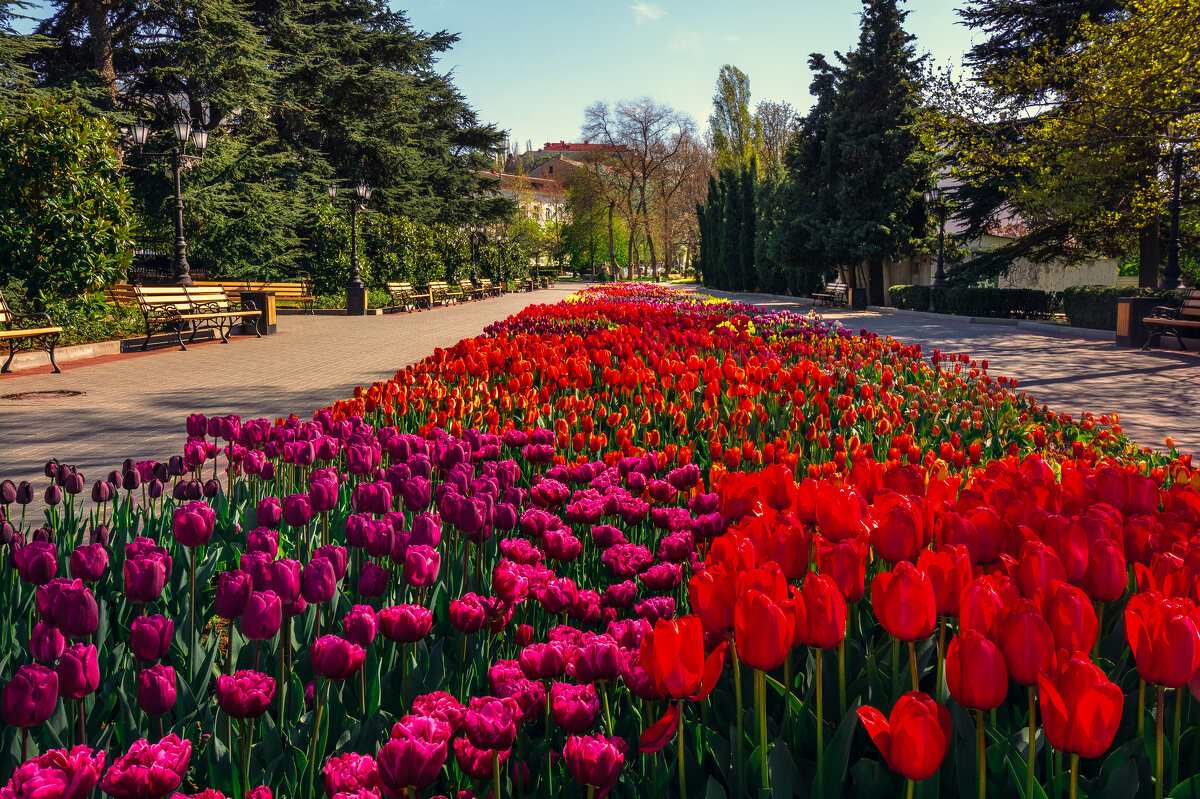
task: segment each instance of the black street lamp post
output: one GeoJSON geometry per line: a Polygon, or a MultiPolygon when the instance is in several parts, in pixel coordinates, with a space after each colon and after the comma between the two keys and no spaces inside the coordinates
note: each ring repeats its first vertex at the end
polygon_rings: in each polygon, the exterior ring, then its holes
{"type": "Polygon", "coordinates": [[[474,225],[468,228],[472,262],[471,277],[473,283],[478,283],[479,259],[479,253],[480,247],[485,235],[485,230],[482,226],[474,225]]]}
{"type": "Polygon", "coordinates": [[[1170,230],[1167,245],[1167,257],[1159,288],[1163,290],[1175,290],[1183,287],[1182,275],[1179,261],[1180,245],[1179,236],[1181,183],[1183,164],[1183,148],[1176,144],[1171,159],[1171,173],[1173,184],[1169,211],[1170,217],[1170,230]]]}
{"type": "Polygon", "coordinates": [[[941,187],[936,187],[925,192],[925,199],[927,204],[936,206],[939,219],[939,231],[936,267],[931,283],[931,288],[946,288],[948,284],[944,269],[944,244],[946,213],[946,206],[942,196],[941,187]]]}
{"type": "MultiPolygon", "coordinates": [[[[174,285],[185,286],[193,285],[186,253],[186,242],[183,229],[183,214],[184,206],[182,198],[181,177],[182,170],[186,167],[190,167],[201,160],[208,141],[208,132],[201,125],[193,129],[190,119],[182,118],[173,123],[172,127],[178,146],[172,151],[175,191],[174,210],[176,235],[173,280],[174,285]],[[200,156],[187,155],[185,150],[189,137],[200,156]]],[[[133,139],[139,147],[145,144],[149,135],[149,126],[139,120],[129,128],[133,139]]],[[[152,156],[163,154],[147,153],[152,156]]]]}
{"type": "MultiPolygon", "coordinates": [[[[360,181],[355,188],[355,194],[349,200],[351,216],[351,253],[350,276],[346,284],[346,314],[350,316],[365,316],[367,307],[367,292],[360,275],[357,258],[357,215],[359,211],[364,210],[372,195],[372,188],[364,182],[360,181]]],[[[331,201],[336,198],[337,190],[335,184],[330,184],[328,191],[331,201]]]]}

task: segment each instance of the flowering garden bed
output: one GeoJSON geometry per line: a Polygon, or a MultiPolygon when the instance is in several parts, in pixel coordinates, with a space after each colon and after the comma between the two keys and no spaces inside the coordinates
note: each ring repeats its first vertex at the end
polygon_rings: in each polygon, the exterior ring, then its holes
{"type": "Polygon", "coordinates": [[[1068,419],[1040,406],[979,362],[831,327],[814,317],[762,311],[640,285],[585,290],[556,306],[536,306],[302,421],[189,417],[182,454],[166,463],[132,462],[91,485],[68,464],[47,464],[47,486],[0,484],[6,573],[0,591],[0,677],[3,681],[0,797],[330,797],[603,795],[784,796],[998,795],[1185,796],[1200,767],[1195,675],[1200,664],[1197,600],[1200,475],[1186,458],[1131,447],[1113,416],[1068,419]],[[35,489],[50,507],[44,526],[24,514],[35,489]]]}

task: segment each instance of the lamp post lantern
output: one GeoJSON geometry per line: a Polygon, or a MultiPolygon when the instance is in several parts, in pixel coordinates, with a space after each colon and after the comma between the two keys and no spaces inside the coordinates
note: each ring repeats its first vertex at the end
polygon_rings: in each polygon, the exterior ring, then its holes
{"type": "Polygon", "coordinates": [[[944,246],[946,207],[940,187],[935,187],[925,192],[925,200],[928,205],[936,205],[939,221],[938,251],[935,271],[931,283],[932,288],[946,288],[948,284],[944,269],[944,246]]]}
{"type": "MultiPolygon", "coordinates": [[[[351,253],[350,276],[346,284],[346,314],[350,316],[362,316],[366,314],[367,292],[360,275],[357,257],[357,215],[359,211],[364,210],[372,195],[372,188],[361,180],[355,188],[354,194],[349,201],[351,216],[351,253]]],[[[336,199],[337,187],[331,183],[327,190],[331,201],[336,199]]]]}
{"type": "MultiPolygon", "coordinates": [[[[183,214],[184,206],[182,197],[181,176],[182,170],[193,165],[202,159],[208,142],[208,131],[201,126],[193,127],[191,120],[184,116],[171,124],[177,146],[172,150],[175,197],[173,206],[176,237],[174,245],[175,253],[173,272],[173,285],[184,286],[193,285],[186,253],[187,246],[183,228],[183,214]],[[186,154],[186,146],[189,140],[200,155],[194,156],[186,154]]],[[[140,119],[129,128],[129,133],[135,144],[140,147],[148,141],[150,131],[149,126],[140,119]]],[[[147,153],[152,156],[164,154],[147,153]]]]}
{"type": "Polygon", "coordinates": [[[485,236],[485,228],[479,225],[473,225],[468,227],[470,247],[471,251],[471,279],[473,283],[478,283],[479,259],[479,254],[480,246],[485,236]]]}

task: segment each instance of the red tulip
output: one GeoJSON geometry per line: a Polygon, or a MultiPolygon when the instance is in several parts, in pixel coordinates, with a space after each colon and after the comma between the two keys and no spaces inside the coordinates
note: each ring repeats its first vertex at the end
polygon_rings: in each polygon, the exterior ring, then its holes
{"type": "Polygon", "coordinates": [[[855,539],[846,539],[834,544],[821,542],[818,548],[817,557],[818,571],[831,577],[848,603],[858,601],[865,594],[865,569],[870,549],[855,539]]]}
{"type": "Polygon", "coordinates": [[[730,576],[722,565],[717,564],[704,571],[695,573],[689,581],[688,588],[689,603],[692,610],[699,618],[706,632],[723,635],[733,629],[737,582],[736,576],[730,576]]]}
{"type": "Polygon", "coordinates": [[[655,622],[654,629],[644,637],[639,650],[639,662],[661,694],[676,700],[688,698],[702,699],[710,693],[720,674],[725,647],[724,642],[705,658],[703,626],[696,616],[687,616],[674,620],[660,619],[655,622]]]}
{"type": "Polygon", "coordinates": [[[832,579],[827,575],[813,573],[806,577],[802,589],[790,600],[795,616],[795,640],[806,646],[822,649],[835,648],[844,640],[848,610],[845,600],[832,579]]]}
{"type": "Polygon", "coordinates": [[[330,758],[326,761],[323,772],[325,790],[327,797],[344,796],[362,798],[379,796],[382,784],[375,759],[371,756],[352,753],[347,753],[330,758]]]}
{"type": "Polygon", "coordinates": [[[1103,602],[1113,602],[1123,596],[1127,586],[1127,564],[1121,544],[1114,540],[1105,538],[1097,541],[1091,547],[1087,569],[1082,586],[1092,600],[1103,602]]]}
{"type": "Polygon", "coordinates": [[[82,745],[67,749],[54,749],[21,764],[13,773],[6,787],[0,788],[0,797],[15,799],[86,799],[100,780],[106,757],[103,751],[93,753],[91,748],[82,745]]]}
{"type": "Polygon", "coordinates": [[[1057,553],[1041,541],[1029,540],[1023,546],[1017,572],[1017,582],[1023,596],[1033,599],[1043,595],[1052,582],[1063,582],[1067,580],[1067,572],[1057,553]]]}
{"type": "Polygon", "coordinates": [[[742,661],[753,668],[768,672],[781,666],[791,646],[794,629],[794,617],[787,609],[759,590],[751,589],[739,598],[735,607],[734,639],[738,654],[742,661]]]}
{"type": "Polygon", "coordinates": [[[1049,626],[1032,601],[1023,598],[1001,614],[995,629],[995,639],[999,645],[1009,672],[1018,683],[1027,686],[1037,685],[1038,675],[1051,669],[1055,650],[1054,636],[1049,626]]]}
{"type": "Polygon", "coordinates": [[[892,636],[902,641],[918,641],[929,637],[935,628],[937,612],[936,599],[930,578],[910,563],[902,560],[891,572],[882,572],[874,578],[871,588],[872,607],[882,627],[892,636]]]}
{"type": "Polygon", "coordinates": [[[433,619],[431,611],[423,607],[415,605],[400,605],[382,609],[376,616],[379,629],[386,639],[395,643],[406,644],[422,640],[432,629],[433,619]]]}
{"type": "Polygon", "coordinates": [[[924,510],[919,500],[884,489],[874,496],[874,515],[878,523],[870,535],[871,543],[881,558],[890,563],[902,561],[916,561],[922,550],[928,545],[930,538],[926,530],[924,510]]]}
{"type": "Polygon", "coordinates": [[[933,586],[937,604],[938,616],[959,616],[959,600],[963,589],[971,580],[971,564],[968,552],[964,546],[944,545],[939,549],[922,551],[917,561],[917,567],[928,575],[933,586]]]}
{"type": "Polygon", "coordinates": [[[816,511],[818,526],[821,536],[831,542],[836,542],[855,537],[861,532],[863,514],[862,499],[858,492],[852,488],[824,483],[818,485],[816,511]]]}
{"type": "Polygon", "coordinates": [[[951,739],[951,721],[949,711],[943,706],[939,706],[926,694],[919,692],[909,692],[902,695],[893,708],[889,718],[885,718],[879,710],[869,706],[860,708],[857,713],[872,740],[882,753],[890,768],[907,778],[916,781],[927,779],[935,773],[943,761],[951,739]]]}
{"type": "Polygon", "coordinates": [[[1055,749],[1089,758],[1100,756],[1111,746],[1120,722],[1123,705],[1123,695],[1119,687],[1108,680],[1102,671],[1089,660],[1085,654],[1080,653],[1068,658],[1064,657],[1050,675],[1039,675],[1039,701],[1046,739],[1055,749]]]}
{"type": "Polygon", "coordinates": [[[1090,652],[1097,638],[1099,630],[1098,621],[1095,610],[1087,596],[1077,587],[1064,583],[1057,583],[1051,587],[1042,605],[1042,611],[1054,635],[1056,649],[1066,649],[1069,653],[1090,652]]]}
{"type": "Polygon", "coordinates": [[[464,730],[472,745],[480,749],[490,749],[509,750],[515,739],[517,723],[521,716],[521,712],[514,699],[502,699],[494,697],[473,697],[470,701],[464,720],[464,730]]]}
{"type": "MultiPolygon", "coordinates": [[[[437,779],[448,753],[446,739],[431,733],[430,725],[402,721],[394,726],[390,738],[380,751],[376,760],[379,778],[390,795],[399,796],[406,795],[409,787],[423,788],[431,784],[437,779]]],[[[448,725],[445,729],[448,738],[448,725]]]]}
{"type": "Polygon", "coordinates": [[[1125,628],[1127,639],[1134,655],[1139,675],[1147,682],[1170,688],[1179,688],[1188,683],[1200,668],[1200,634],[1195,619],[1197,611],[1189,600],[1167,599],[1154,592],[1144,592],[1131,597],[1125,611],[1125,628]]]}
{"type": "Polygon", "coordinates": [[[946,656],[946,677],[950,693],[959,704],[975,710],[990,710],[1002,704],[1007,694],[1008,683],[1006,666],[1000,648],[981,634],[972,630],[968,630],[951,639],[946,656]]]}

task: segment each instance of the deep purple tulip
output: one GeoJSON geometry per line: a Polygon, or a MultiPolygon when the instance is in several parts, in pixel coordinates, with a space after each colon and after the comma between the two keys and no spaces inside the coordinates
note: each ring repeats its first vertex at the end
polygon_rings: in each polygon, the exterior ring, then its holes
{"type": "Polygon", "coordinates": [[[312,519],[312,510],[308,495],[304,494],[293,494],[284,499],[282,506],[282,520],[291,527],[296,528],[305,526],[312,519]]]}
{"type": "Polygon", "coordinates": [[[108,554],[103,544],[95,543],[78,547],[71,554],[69,564],[69,570],[73,578],[79,579],[86,583],[96,582],[102,577],[107,568],[109,559],[108,554]]]}
{"type": "Polygon", "coordinates": [[[0,482],[0,505],[8,506],[16,502],[16,486],[12,480],[7,479],[0,482]]]}
{"type": "Polygon", "coordinates": [[[37,622],[34,626],[30,640],[30,652],[36,660],[44,662],[54,662],[60,657],[65,649],[65,638],[58,629],[42,622],[37,622]]]}
{"type": "Polygon", "coordinates": [[[337,505],[339,492],[339,485],[336,480],[328,479],[322,479],[312,481],[308,495],[313,513],[326,512],[331,510],[337,505]]]}
{"type": "Polygon", "coordinates": [[[99,621],[99,612],[94,593],[78,579],[72,580],[60,578],[38,588],[37,601],[39,611],[46,622],[62,631],[67,638],[85,638],[95,632],[99,621]]]}
{"type": "Polygon", "coordinates": [[[426,608],[415,605],[399,605],[382,609],[377,615],[377,620],[380,631],[387,640],[401,644],[408,644],[422,640],[432,629],[433,619],[431,611],[426,608]]]}
{"type": "Polygon", "coordinates": [[[379,778],[389,796],[407,795],[409,787],[418,789],[426,787],[437,779],[448,755],[447,740],[423,728],[429,725],[401,722],[396,724],[389,739],[381,749],[376,760],[379,778]]]}
{"type": "Polygon", "coordinates": [[[437,547],[440,542],[442,534],[440,518],[436,513],[418,513],[413,520],[410,544],[437,547]]]}
{"type": "Polygon", "coordinates": [[[341,581],[345,576],[348,566],[348,553],[345,547],[334,545],[324,545],[316,549],[314,553],[314,557],[323,557],[329,559],[334,568],[336,581],[341,581]]]}
{"type": "Polygon", "coordinates": [[[278,556],[279,548],[279,536],[277,531],[269,527],[258,527],[247,533],[247,552],[263,552],[273,559],[278,556]]]}
{"type": "Polygon", "coordinates": [[[124,590],[127,598],[134,603],[142,604],[156,601],[161,595],[167,580],[171,558],[151,555],[151,556],[128,558],[123,567],[125,581],[124,590]]]}
{"type": "Polygon", "coordinates": [[[57,551],[53,544],[35,541],[13,549],[13,559],[17,569],[19,578],[24,583],[37,586],[45,585],[53,578],[57,570],[57,551]]]}
{"type": "Polygon", "coordinates": [[[92,693],[99,687],[99,677],[98,654],[95,645],[75,644],[65,649],[55,670],[58,677],[58,691],[61,698],[78,700],[92,693]]]}
{"type": "Polygon", "coordinates": [[[21,481],[17,486],[14,499],[15,503],[23,506],[31,503],[33,498],[33,486],[27,481],[21,481]]]}
{"type": "Polygon", "coordinates": [[[370,606],[362,605],[356,605],[343,617],[343,628],[346,638],[351,642],[364,648],[370,645],[374,640],[378,631],[378,622],[376,614],[370,606]]]}
{"type": "Polygon", "coordinates": [[[432,483],[424,477],[414,475],[407,480],[403,488],[403,503],[406,510],[415,513],[427,509],[432,499],[432,483]]]}
{"type": "Polygon", "coordinates": [[[205,415],[196,413],[188,416],[186,422],[186,429],[189,437],[197,439],[202,439],[207,436],[208,428],[208,421],[205,415]]]}
{"type": "Polygon", "coordinates": [[[50,669],[37,664],[21,666],[4,689],[0,703],[3,719],[6,723],[15,727],[25,728],[37,725],[46,721],[54,711],[58,698],[58,675],[50,669]]]}
{"type": "Polygon", "coordinates": [[[362,667],[366,655],[363,648],[345,639],[332,635],[326,635],[317,639],[311,647],[310,654],[314,672],[327,679],[335,681],[341,681],[357,673],[362,667]]]}
{"type": "Polygon", "coordinates": [[[177,697],[176,674],[172,667],[164,665],[154,665],[139,672],[137,683],[137,702],[142,711],[151,716],[162,716],[174,707],[177,697]]]}
{"type": "Polygon", "coordinates": [[[130,633],[130,648],[137,660],[153,663],[167,656],[174,634],[174,621],[160,614],[149,616],[140,616],[135,618],[131,624],[130,633]]]}
{"type": "Polygon", "coordinates": [[[336,591],[337,579],[335,568],[333,564],[327,557],[315,557],[304,566],[301,578],[301,594],[308,603],[318,604],[328,602],[332,599],[336,591]]]}
{"type": "Polygon", "coordinates": [[[172,530],[177,541],[183,546],[192,548],[208,544],[213,535],[216,516],[215,511],[208,504],[201,502],[190,502],[174,511],[172,530]]]}
{"type": "Polygon", "coordinates": [[[253,591],[253,582],[250,574],[240,570],[228,570],[219,576],[216,594],[214,602],[214,609],[218,616],[228,619],[234,619],[241,616],[248,602],[253,591]]]}
{"type": "Polygon", "coordinates": [[[426,587],[436,583],[440,567],[440,554],[433,547],[419,545],[409,547],[405,559],[404,574],[406,582],[411,586],[418,587],[426,587]]]}
{"type": "Polygon", "coordinates": [[[147,739],[140,739],[133,744],[127,753],[117,758],[101,780],[101,790],[113,799],[164,799],[179,788],[188,769],[191,753],[191,742],[170,734],[157,743],[151,744],[147,739]]]}
{"type": "Polygon", "coordinates": [[[298,561],[291,559],[281,559],[270,562],[264,572],[264,589],[273,591],[284,603],[291,602],[300,596],[300,585],[301,565],[298,561]]]}
{"type": "Polygon", "coordinates": [[[269,640],[278,634],[283,618],[282,601],[273,591],[266,590],[252,593],[240,618],[240,628],[244,636],[253,640],[269,640]]]}
{"type": "Polygon", "coordinates": [[[82,799],[90,797],[104,770],[105,755],[103,751],[95,753],[87,746],[80,745],[69,749],[52,749],[21,764],[14,772],[7,786],[0,789],[0,796],[15,799],[82,799]]]}
{"type": "Polygon", "coordinates": [[[230,675],[222,675],[218,678],[216,691],[219,705],[230,717],[242,719],[260,717],[270,706],[276,690],[276,682],[271,676],[250,670],[242,670],[230,675]]]}
{"type": "Polygon", "coordinates": [[[373,562],[367,562],[364,567],[358,583],[358,595],[368,598],[381,597],[386,590],[390,577],[390,570],[379,566],[373,562]]]}
{"type": "Polygon", "coordinates": [[[521,715],[515,700],[490,697],[472,697],[464,721],[464,732],[472,745],[481,749],[491,749],[506,750],[511,747],[515,739],[517,723],[521,715]]]}
{"type": "Polygon", "coordinates": [[[282,507],[280,501],[274,497],[267,497],[260,501],[256,508],[256,521],[257,525],[267,527],[274,529],[277,528],[282,518],[282,507]]]}

